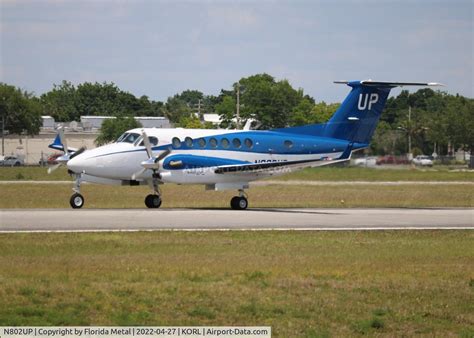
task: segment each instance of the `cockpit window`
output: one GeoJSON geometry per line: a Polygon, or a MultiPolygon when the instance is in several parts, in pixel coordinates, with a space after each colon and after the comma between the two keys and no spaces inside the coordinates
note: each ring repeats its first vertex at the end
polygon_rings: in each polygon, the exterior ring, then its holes
{"type": "Polygon", "coordinates": [[[118,143],[122,141],[123,139],[129,135],[129,133],[125,133],[121,135],[116,141],[118,143]]]}
{"type": "Polygon", "coordinates": [[[131,143],[133,144],[140,136],[139,134],[135,133],[125,133],[120,137],[119,138],[116,142],[118,143],[121,142],[131,143]]]}
{"type": "MultiPolygon", "coordinates": [[[[158,144],[158,140],[157,138],[153,136],[149,136],[148,139],[151,145],[152,146],[156,146],[158,144]]],[[[144,143],[143,138],[141,135],[139,139],[138,138],[134,145],[137,146],[144,146],[144,143]]]]}

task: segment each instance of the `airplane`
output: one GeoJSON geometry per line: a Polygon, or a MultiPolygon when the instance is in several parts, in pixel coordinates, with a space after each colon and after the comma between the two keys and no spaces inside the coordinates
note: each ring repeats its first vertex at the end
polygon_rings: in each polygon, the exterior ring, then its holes
{"type": "Polygon", "coordinates": [[[68,148],[62,128],[49,148],[65,151],[64,155],[58,158],[58,165],[49,169],[48,173],[62,165],[66,165],[70,174],[74,177],[73,194],[70,199],[71,208],[81,208],[84,204],[84,198],[80,192],[81,182],[115,185],[149,185],[152,192],[144,199],[147,208],[159,208],[163,202],[159,185],[168,183],[183,184],[204,184],[207,190],[237,190],[239,194],[230,200],[231,209],[242,210],[248,208],[248,199],[245,190],[249,188],[249,182],[271,176],[279,175],[304,168],[324,166],[350,160],[352,152],[367,148],[374,132],[391,89],[400,86],[442,86],[439,83],[396,82],[364,81],[335,81],[335,83],[348,85],[351,89],[344,101],[327,123],[263,130],[238,130],[162,128],[140,128],[128,130],[113,143],[88,150],[68,148]]]}

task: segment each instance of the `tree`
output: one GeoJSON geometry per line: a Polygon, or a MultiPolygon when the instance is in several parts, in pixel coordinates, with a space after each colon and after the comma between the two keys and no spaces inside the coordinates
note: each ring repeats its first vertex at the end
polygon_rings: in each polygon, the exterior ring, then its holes
{"type": "Polygon", "coordinates": [[[327,122],[339,107],[341,105],[337,103],[327,104],[323,101],[319,103],[315,104],[311,102],[311,100],[305,97],[300,102],[294,109],[292,113],[291,120],[291,125],[295,126],[299,125],[314,124],[323,123],[327,122]]]}
{"type": "Polygon", "coordinates": [[[276,81],[273,77],[267,74],[257,74],[249,77],[240,79],[239,82],[235,83],[233,91],[228,91],[222,90],[222,101],[215,106],[216,113],[218,111],[224,121],[228,124],[235,116],[235,108],[231,110],[231,98],[235,101],[237,89],[239,89],[240,95],[240,117],[243,123],[249,118],[254,118],[260,122],[262,128],[271,128],[284,127],[290,124],[291,118],[291,114],[294,108],[304,97],[302,90],[294,90],[287,80],[276,81]]]}
{"type": "Polygon", "coordinates": [[[58,121],[78,121],[81,115],[128,116],[126,115],[141,116],[163,116],[163,102],[150,101],[147,96],[141,96],[138,100],[133,94],[120,90],[114,83],[91,83],[87,82],[80,84],[76,87],[69,82],[64,81],[59,85],[55,85],[51,91],[42,95],[41,100],[45,114],[51,115],[58,121]]]}
{"type": "Polygon", "coordinates": [[[7,84],[0,83],[0,113],[5,120],[5,130],[8,130],[12,134],[17,134],[19,135],[23,133],[30,135],[38,134],[41,126],[41,104],[32,94],[7,84]]]}
{"type": "Polygon", "coordinates": [[[94,142],[98,145],[102,145],[111,142],[115,140],[126,131],[132,129],[141,127],[141,124],[132,117],[118,117],[104,120],[101,126],[100,133],[94,142]]]}
{"type": "Polygon", "coordinates": [[[52,90],[42,95],[40,98],[45,114],[52,116],[57,121],[63,122],[67,121],[78,120],[79,113],[77,110],[77,98],[76,89],[74,85],[67,81],[63,81],[60,85],[54,85],[52,90]]]}
{"type": "Polygon", "coordinates": [[[186,103],[184,100],[183,101],[177,93],[174,97],[169,97],[165,105],[165,114],[172,123],[179,123],[180,120],[185,117],[190,117],[192,111],[190,107],[186,103]]]}
{"type": "Polygon", "coordinates": [[[223,97],[221,102],[216,104],[215,107],[215,113],[219,114],[221,118],[222,122],[222,124],[221,122],[222,127],[235,127],[233,124],[233,120],[235,116],[236,104],[235,99],[231,96],[227,95],[223,97]]]}

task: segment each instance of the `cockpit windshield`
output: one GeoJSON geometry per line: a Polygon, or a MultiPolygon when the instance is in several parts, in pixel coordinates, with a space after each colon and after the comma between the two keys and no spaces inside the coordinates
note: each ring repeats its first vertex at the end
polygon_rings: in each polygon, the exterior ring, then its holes
{"type": "Polygon", "coordinates": [[[124,142],[133,144],[140,136],[138,133],[125,133],[119,137],[116,142],[117,143],[124,142]]]}
{"type": "MultiPolygon", "coordinates": [[[[156,146],[158,144],[158,140],[157,138],[153,136],[149,136],[148,139],[151,145],[152,146],[156,146]]],[[[141,137],[139,138],[135,141],[134,146],[144,146],[143,136],[139,136],[141,137]]]]}

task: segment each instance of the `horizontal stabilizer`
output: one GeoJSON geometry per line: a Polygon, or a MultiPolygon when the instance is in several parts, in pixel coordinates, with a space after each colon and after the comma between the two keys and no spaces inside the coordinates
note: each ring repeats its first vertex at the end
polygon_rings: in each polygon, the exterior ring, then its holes
{"type": "Polygon", "coordinates": [[[443,84],[434,82],[399,82],[379,81],[367,80],[364,80],[360,81],[334,81],[334,83],[341,84],[346,84],[350,86],[357,86],[361,85],[365,86],[386,87],[392,87],[415,86],[444,86],[443,84]]]}

